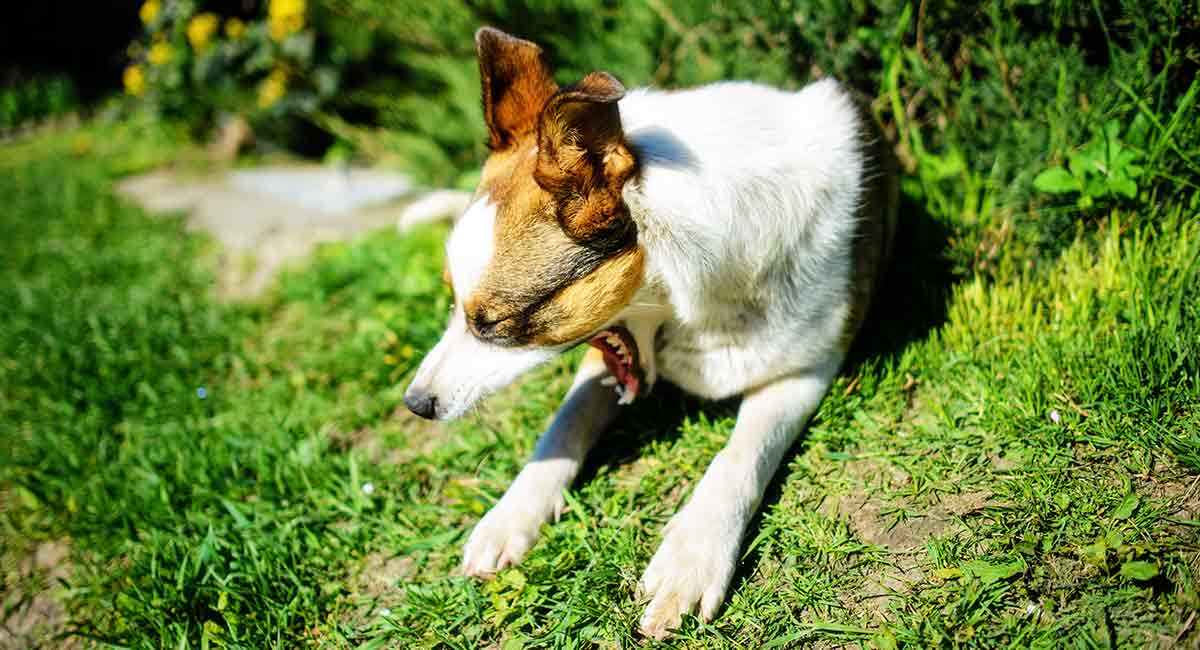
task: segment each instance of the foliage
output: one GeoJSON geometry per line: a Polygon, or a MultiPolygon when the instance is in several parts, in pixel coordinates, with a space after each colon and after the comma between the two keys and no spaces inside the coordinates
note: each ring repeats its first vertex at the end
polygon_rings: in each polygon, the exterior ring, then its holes
{"type": "Polygon", "coordinates": [[[78,101],[76,90],[71,80],[66,77],[57,76],[53,77],[38,77],[13,83],[0,87],[0,133],[40,118],[62,114],[76,108],[78,101]]]}
{"type": "MultiPolygon", "coordinates": [[[[1079,150],[1070,154],[1068,166],[1049,168],[1034,178],[1033,186],[1040,191],[1057,194],[1079,193],[1078,206],[1085,209],[1091,207],[1096,200],[1119,195],[1131,200],[1137,196],[1137,179],[1142,175],[1143,167],[1137,164],[1143,157],[1141,151],[1123,143],[1120,138],[1120,124],[1115,120],[1111,120],[1104,125],[1102,132],[1098,133],[1079,150]]],[[[1147,121],[1140,114],[1127,135],[1137,138],[1147,130],[1147,121]]]]}
{"type": "MultiPolygon", "coordinates": [[[[848,364],[771,488],[748,536],[727,605],[711,625],[689,618],[672,643],[682,647],[783,647],[856,644],[878,647],[1136,647],[1196,644],[1200,442],[1200,153],[1195,6],[1184,2],[850,3],[701,5],[669,0],[619,7],[605,3],[422,3],[332,0],[306,12],[306,26],[326,10],[347,33],[330,41],[366,44],[359,54],[383,67],[344,67],[341,90],[310,115],[369,154],[430,168],[430,178],[453,178],[479,161],[482,138],[470,33],[483,21],[545,42],[565,82],[597,66],[613,69],[628,83],[683,84],[743,75],[793,86],[820,72],[850,80],[889,134],[904,165],[903,235],[881,299],[848,364]],[[1037,179],[1056,167],[1078,181],[1079,192],[1053,193],[1073,181],[1037,179]]],[[[461,422],[432,426],[405,415],[401,395],[415,362],[435,341],[450,299],[440,279],[443,229],[423,229],[403,238],[390,230],[321,249],[309,267],[289,272],[260,304],[234,306],[211,298],[209,242],[114,199],[104,187],[113,177],[163,162],[181,137],[163,124],[149,121],[46,134],[0,151],[0,290],[0,562],[17,568],[39,543],[68,539],[71,571],[55,597],[66,602],[73,634],[132,647],[561,647],[638,645],[635,583],[667,522],[733,429],[734,405],[697,403],[664,386],[625,412],[566,496],[568,506],[520,565],[483,584],[456,572],[466,533],[512,480],[571,380],[573,354],[535,373],[461,422]]]]}
{"type": "Polygon", "coordinates": [[[126,93],[141,100],[141,106],[160,116],[190,123],[199,134],[212,127],[223,112],[247,114],[260,134],[300,149],[311,145],[303,139],[312,135],[301,116],[309,115],[342,88],[343,67],[355,61],[352,52],[363,47],[353,39],[341,39],[342,31],[329,23],[330,16],[302,0],[268,0],[263,13],[220,14],[204,8],[205,2],[197,0],[145,0],[138,11],[146,32],[129,47],[130,62],[122,75],[126,93]]]}

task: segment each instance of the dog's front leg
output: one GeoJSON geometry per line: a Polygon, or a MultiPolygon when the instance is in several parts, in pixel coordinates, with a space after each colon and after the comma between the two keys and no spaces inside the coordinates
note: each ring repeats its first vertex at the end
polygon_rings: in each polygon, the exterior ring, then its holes
{"type": "Polygon", "coordinates": [[[716,615],[736,566],[742,536],[783,456],[828,389],[841,360],[834,359],[811,371],[785,377],[745,394],[735,428],[728,443],[713,460],[690,499],[665,527],[662,542],[643,575],[639,588],[651,600],[639,624],[644,634],[660,639],[680,624],[682,615],[699,607],[701,618],[707,622],[716,615]]]}
{"type": "Polygon", "coordinates": [[[618,410],[617,399],[612,388],[601,385],[600,380],[608,374],[601,355],[597,349],[589,349],[577,372],[574,382],[548,430],[540,438],[532,458],[518,475],[501,499],[484,517],[472,532],[464,548],[463,568],[466,575],[485,576],[518,562],[534,544],[542,524],[552,517],[557,519],[564,506],[563,494],[575,477],[584,458],[598,436],[613,420],[618,410]]]}

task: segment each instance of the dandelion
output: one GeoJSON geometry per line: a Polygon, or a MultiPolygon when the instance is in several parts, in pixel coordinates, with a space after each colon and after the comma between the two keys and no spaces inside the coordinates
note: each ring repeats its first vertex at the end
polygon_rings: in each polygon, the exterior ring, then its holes
{"type": "Polygon", "coordinates": [[[290,35],[300,31],[305,25],[306,0],[270,0],[268,11],[268,19],[271,38],[277,41],[282,41],[290,35]]]}
{"type": "Polygon", "coordinates": [[[204,51],[210,43],[219,26],[219,19],[217,15],[206,12],[195,16],[187,23],[186,34],[189,42],[198,53],[204,51]]]}
{"type": "Polygon", "coordinates": [[[375,490],[375,486],[370,482],[365,482],[361,487],[361,489],[364,494],[369,496],[372,495],[375,490]]]}
{"type": "Polygon", "coordinates": [[[159,41],[152,45],[147,55],[147,60],[153,65],[160,66],[170,62],[172,55],[171,46],[164,41],[159,41]]]}
{"type": "Polygon", "coordinates": [[[259,85],[258,100],[258,106],[262,109],[267,109],[274,105],[286,94],[287,88],[287,73],[281,69],[276,69],[259,85]]]}
{"type": "Polygon", "coordinates": [[[246,29],[246,23],[235,17],[227,19],[224,26],[225,35],[232,40],[236,40],[242,37],[246,29]]]}
{"type": "Polygon", "coordinates": [[[379,610],[379,612],[382,617],[387,617],[391,615],[391,610],[388,608],[383,608],[379,610]]]}
{"type": "Polygon", "coordinates": [[[139,17],[144,24],[150,24],[159,15],[161,8],[161,2],[158,0],[147,0],[141,7],[139,10],[139,17]]]}
{"type": "Polygon", "coordinates": [[[129,66],[124,70],[123,77],[123,82],[126,93],[135,96],[141,96],[145,90],[145,76],[143,68],[139,65],[135,64],[129,66]]]}

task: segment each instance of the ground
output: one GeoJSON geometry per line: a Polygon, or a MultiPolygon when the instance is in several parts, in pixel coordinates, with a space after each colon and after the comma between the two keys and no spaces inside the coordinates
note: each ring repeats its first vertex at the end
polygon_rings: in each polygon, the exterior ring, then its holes
{"type": "Polygon", "coordinates": [[[1194,62],[1169,33],[1126,21],[1102,53],[1061,46],[1056,32],[1028,38],[998,10],[978,40],[969,33],[947,58],[898,31],[871,58],[886,72],[871,104],[904,167],[901,237],[884,289],[838,380],[780,469],[748,533],[726,605],[710,625],[690,618],[663,644],[639,638],[636,582],[673,515],[731,431],[737,402],[701,403],[664,384],[625,411],[566,496],[567,507],[520,565],[487,582],[464,578],[459,569],[461,544],[516,474],[567,388],[579,350],[532,374],[457,423],[431,424],[407,414],[401,396],[415,365],[440,334],[451,299],[441,280],[444,226],[426,224],[401,235],[392,225],[316,247],[309,262],[266,278],[261,296],[234,301],[223,290],[229,247],[175,215],[151,214],[115,194],[119,181],[189,158],[183,130],[140,114],[47,129],[0,148],[0,563],[4,568],[2,646],[491,648],[558,647],[1200,647],[1200,243],[1200,126],[1191,118],[1200,92],[1194,62]]]}
{"type": "MultiPolygon", "coordinates": [[[[230,302],[217,291],[218,244],[173,219],[150,215],[111,194],[116,152],[77,153],[78,135],[14,149],[3,179],[4,222],[21,245],[7,248],[3,371],[5,624],[2,643],[166,645],[184,640],[235,645],[305,644],[372,647],[637,646],[635,583],[669,519],[732,428],[735,403],[700,403],[667,386],[627,410],[567,496],[568,507],[521,565],[485,583],[459,573],[460,547],[471,527],[504,492],[566,388],[577,352],[504,392],[458,424],[426,423],[402,409],[405,378],[438,334],[449,299],[439,280],[443,226],[424,227],[402,236],[392,228],[319,249],[309,266],[287,271],[263,300],[230,302]]],[[[837,383],[776,478],[749,534],[726,607],[709,626],[690,619],[665,646],[1014,645],[1195,646],[1200,537],[1197,269],[1200,221],[1168,206],[1149,219],[1114,212],[1035,269],[1014,264],[1008,276],[954,276],[920,244],[935,231],[909,219],[889,288],[837,383]]],[[[149,166],[171,147],[141,152],[149,166]]]]}

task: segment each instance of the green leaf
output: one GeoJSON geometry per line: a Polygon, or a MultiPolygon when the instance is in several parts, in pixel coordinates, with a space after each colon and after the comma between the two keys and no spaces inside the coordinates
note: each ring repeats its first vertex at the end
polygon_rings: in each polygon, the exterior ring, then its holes
{"type": "Polygon", "coordinates": [[[1063,167],[1055,167],[1044,170],[1034,179],[1033,184],[1036,189],[1043,192],[1057,194],[1079,191],[1081,186],[1080,181],[1063,167]]]}
{"type": "Polygon", "coordinates": [[[1081,546],[1080,551],[1085,561],[1097,565],[1104,565],[1108,548],[1105,541],[1102,539],[1092,544],[1081,546]]]}
{"type": "Polygon", "coordinates": [[[1121,504],[1114,510],[1112,515],[1115,520],[1124,520],[1129,518],[1136,509],[1140,502],[1138,496],[1134,493],[1130,492],[1125,497],[1121,504]]]}
{"type": "Polygon", "coordinates": [[[1120,122],[1115,119],[1111,119],[1103,126],[1103,132],[1109,153],[1115,153],[1120,146],[1119,136],[1120,130],[1120,122]]]}
{"type": "Polygon", "coordinates": [[[1137,193],[1137,184],[1123,174],[1113,176],[1109,181],[1109,187],[1113,192],[1124,196],[1131,199],[1136,197],[1137,193]]]}
{"type": "Polygon", "coordinates": [[[1145,112],[1139,112],[1132,122],[1130,127],[1126,134],[1126,141],[1135,145],[1144,145],[1150,130],[1150,122],[1147,118],[1145,112]]]}
{"type": "Polygon", "coordinates": [[[1120,570],[1120,574],[1124,577],[1134,580],[1144,581],[1149,580],[1155,577],[1159,574],[1159,568],[1153,562],[1139,561],[1130,561],[1123,564],[1120,570]]]}
{"type": "Polygon", "coordinates": [[[1021,573],[1024,567],[1021,562],[1017,561],[1006,563],[994,563],[983,560],[975,560],[962,565],[961,569],[965,575],[979,578],[986,586],[1021,573]]]}
{"type": "Polygon", "coordinates": [[[1141,153],[1127,147],[1122,147],[1116,154],[1112,162],[1112,165],[1115,171],[1126,167],[1141,157],[1141,153]]]}
{"type": "Polygon", "coordinates": [[[898,643],[894,635],[889,632],[885,631],[872,637],[871,642],[872,646],[877,650],[896,650],[898,643]]]}
{"type": "Polygon", "coordinates": [[[961,569],[957,568],[944,568],[936,571],[934,575],[939,578],[945,580],[953,579],[961,577],[963,573],[961,569]]]}

